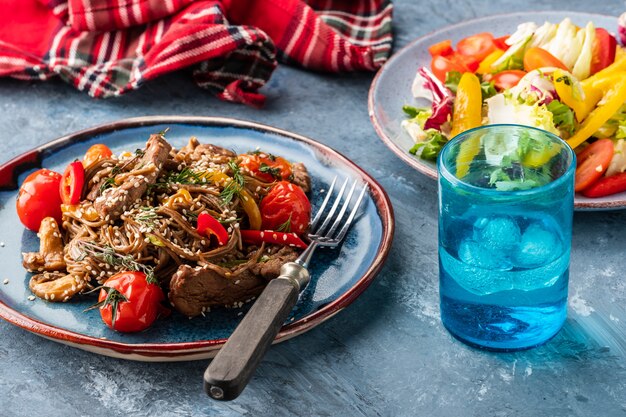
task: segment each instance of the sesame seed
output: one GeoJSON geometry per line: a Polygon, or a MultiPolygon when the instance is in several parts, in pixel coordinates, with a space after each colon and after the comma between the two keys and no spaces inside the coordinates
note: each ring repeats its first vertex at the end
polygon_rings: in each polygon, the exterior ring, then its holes
{"type": "Polygon", "coordinates": [[[29,301],[34,301],[36,297],[32,295],[31,295],[27,297],[29,301]]]}
{"type": "Polygon", "coordinates": [[[9,283],[9,279],[4,279],[3,284],[6,285],[9,283]]]}

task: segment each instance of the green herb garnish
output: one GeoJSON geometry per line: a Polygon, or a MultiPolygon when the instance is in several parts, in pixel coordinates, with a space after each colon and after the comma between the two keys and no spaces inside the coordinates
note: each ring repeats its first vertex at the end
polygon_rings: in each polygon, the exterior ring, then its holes
{"type": "Polygon", "coordinates": [[[132,255],[123,255],[116,253],[114,249],[108,245],[102,246],[92,243],[84,241],[77,242],[82,246],[82,252],[79,257],[75,260],[79,262],[85,259],[89,255],[93,256],[114,267],[118,267],[125,270],[143,272],[146,276],[146,282],[159,285],[155,275],[153,267],[137,262],[132,255]]]}
{"type": "Polygon", "coordinates": [[[288,219],[283,223],[276,229],[277,231],[284,232],[286,233],[291,232],[291,226],[292,214],[290,214],[288,219]]]}
{"type": "Polygon", "coordinates": [[[282,179],[281,172],[280,168],[276,167],[272,167],[262,162],[261,163],[259,169],[260,173],[266,173],[270,174],[273,178],[280,180],[282,179]]]}
{"type": "Polygon", "coordinates": [[[224,204],[228,204],[232,201],[234,197],[239,195],[243,189],[245,182],[244,178],[242,174],[239,166],[234,159],[228,162],[228,165],[232,172],[232,180],[228,182],[228,183],[222,191],[220,195],[222,199],[224,204]]]}
{"type": "Polygon", "coordinates": [[[108,293],[105,299],[99,302],[84,310],[87,311],[98,308],[102,309],[106,307],[107,305],[111,305],[111,315],[112,313],[111,322],[111,327],[115,330],[115,323],[117,315],[118,310],[118,306],[120,302],[127,302],[128,300],[125,295],[124,295],[116,289],[111,287],[106,286],[102,286],[95,289],[103,289],[108,293]]]}

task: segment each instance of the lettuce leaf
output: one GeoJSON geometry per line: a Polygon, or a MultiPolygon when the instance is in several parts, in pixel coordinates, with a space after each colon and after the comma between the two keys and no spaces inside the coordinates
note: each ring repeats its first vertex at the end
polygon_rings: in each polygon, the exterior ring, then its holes
{"type": "MultiPolygon", "coordinates": [[[[445,86],[453,93],[456,94],[457,90],[462,74],[457,71],[451,71],[446,74],[445,86]]],[[[482,97],[483,101],[497,94],[494,83],[487,81],[483,81],[481,74],[476,74],[479,79],[481,87],[482,97]]]]}
{"type": "Polygon", "coordinates": [[[442,148],[449,140],[439,131],[435,129],[429,129],[425,131],[427,137],[425,141],[415,144],[409,151],[412,155],[417,155],[421,158],[427,160],[436,161],[438,155],[442,148]]]}
{"type": "Polygon", "coordinates": [[[552,114],[545,105],[537,103],[533,104],[528,104],[517,100],[511,97],[506,98],[506,94],[498,94],[486,101],[488,110],[487,116],[488,118],[488,124],[516,124],[534,127],[542,129],[558,135],[561,133],[555,126],[552,114]]]}
{"type": "Polygon", "coordinates": [[[552,113],[553,117],[553,121],[555,126],[571,135],[573,134],[576,126],[575,123],[574,113],[569,107],[558,100],[553,100],[547,104],[547,109],[552,113]]]}

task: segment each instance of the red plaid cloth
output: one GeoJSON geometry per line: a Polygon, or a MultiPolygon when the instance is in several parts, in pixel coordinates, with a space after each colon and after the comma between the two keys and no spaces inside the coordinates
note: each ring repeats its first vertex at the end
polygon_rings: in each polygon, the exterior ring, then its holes
{"type": "Polygon", "coordinates": [[[391,20],[392,6],[389,0],[272,0],[0,0],[4,12],[0,16],[0,75],[29,80],[45,80],[56,75],[92,97],[117,96],[165,73],[192,66],[195,83],[225,100],[261,106],[266,98],[256,91],[267,82],[276,66],[277,59],[315,70],[336,72],[378,69],[387,58],[392,44],[391,20]]]}

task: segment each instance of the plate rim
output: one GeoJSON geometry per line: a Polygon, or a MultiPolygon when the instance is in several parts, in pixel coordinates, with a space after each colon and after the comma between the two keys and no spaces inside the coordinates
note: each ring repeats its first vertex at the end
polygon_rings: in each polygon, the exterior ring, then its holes
{"type": "MultiPolygon", "coordinates": [[[[437,180],[437,172],[410,155],[390,138],[385,133],[381,123],[376,117],[374,109],[374,94],[377,89],[381,75],[402,55],[427,38],[468,25],[505,17],[511,17],[553,14],[564,14],[590,17],[612,18],[617,20],[617,16],[599,13],[561,10],[545,10],[541,11],[526,11],[494,14],[477,18],[466,20],[435,29],[414,39],[394,53],[375,75],[368,90],[368,115],[371,123],[378,136],[392,152],[413,169],[432,179],[437,180]]],[[[575,195],[574,211],[596,211],[626,209],[626,198],[618,200],[601,202],[595,202],[589,199],[581,200],[576,198],[579,194],[575,195]]]]}
{"type": "MultiPolygon", "coordinates": [[[[371,283],[382,267],[390,251],[395,229],[395,218],[391,201],[382,186],[370,175],[358,165],[336,150],[311,138],[293,132],[257,122],[228,117],[198,116],[153,115],[122,119],[97,125],[62,136],[23,153],[0,165],[0,172],[20,170],[19,162],[25,157],[36,153],[36,165],[40,165],[42,155],[47,155],[62,147],[82,142],[100,134],[109,133],[124,129],[171,123],[191,125],[232,127],[254,130],[273,134],[303,143],[337,159],[355,171],[370,186],[370,194],[382,223],[382,238],[373,261],[356,283],[334,300],[321,308],[281,328],[274,342],[278,343],[307,331],[329,319],[353,302],[371,283]]],[[[121,357],[125,354],[145,356],[146,361],[155,356],[178,360],[187,353],[197,355],[204,352],[209,356],[225,343],[227,339],[217,339],[187,342],[131,344],[85,335],[32,318],[10,307],[0,300],[0,317],[10,323],[37,335],[86,350],[111,356],[121,357]]],[[[30,162],[26,167],[31,168],[34,164],[30,162]]],[[[132,360],[142,360],[133,355],[132,360]]]]}

